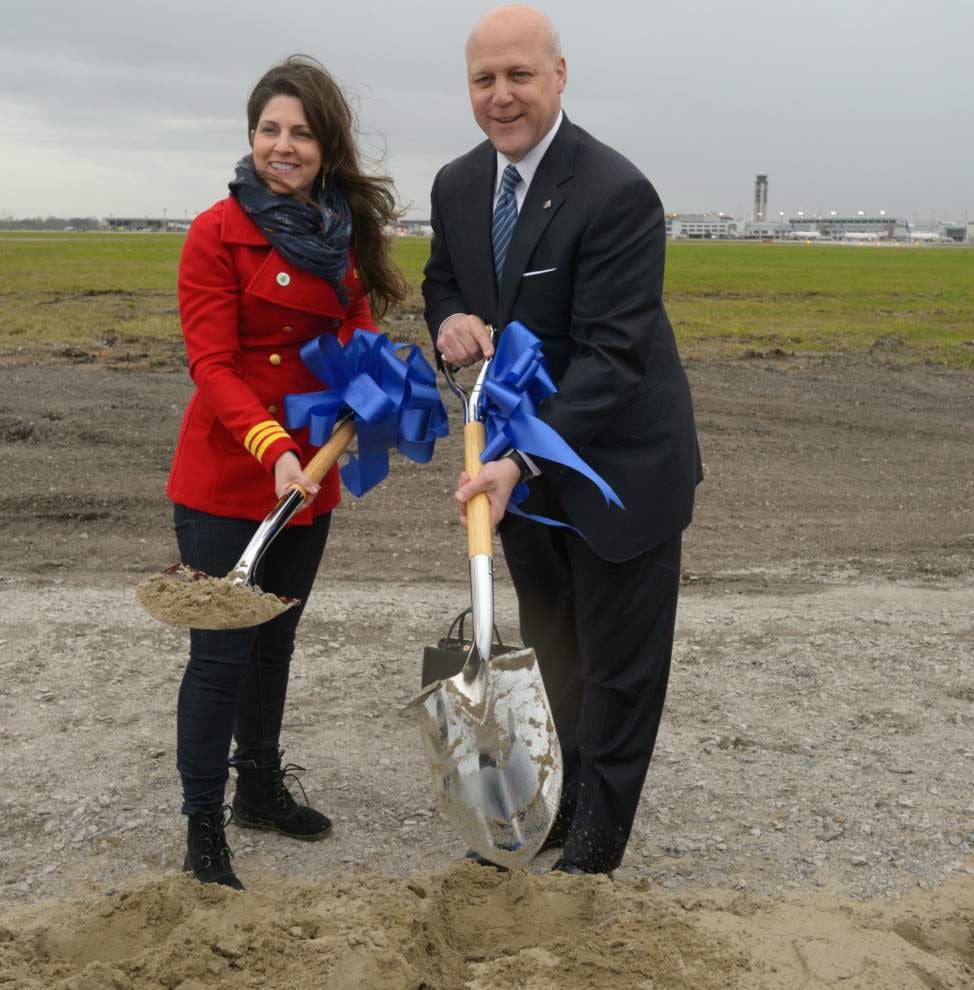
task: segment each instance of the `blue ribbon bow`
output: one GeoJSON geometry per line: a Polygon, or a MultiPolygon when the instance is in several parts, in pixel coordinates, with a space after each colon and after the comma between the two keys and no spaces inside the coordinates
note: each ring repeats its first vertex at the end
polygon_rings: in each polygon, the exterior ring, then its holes
{"type": "Polygon", "coordinates": [[[416,345],[391,343],[386,335],[357,329],[345,347],[331,334],[323,334],[301,346],[301,362],[330,390],[291,394],[284,397],[285,424],[289,430],[308,426],[310,443],[319,447],[329,439],[337,419],[350,410],[355,415],[358,455],[351,455],[339,474],[350,493],[359,497],[386,478],[389,468],[388,451],[393,447],[415,463],[427,463],[432,457],[435,441],[448,433],[447,414],[436,387],[435,373],[416,345]],[[403,360],[397,356],[397,351],[409,349],[403,360]]]}
{"type": "MultiPolygon", "coordinates": [[[[501,334],[495,354],[487,372],[480,401],[479,418],[484,422],[487,442],[480,459],[484,462],[496,459],[511,448],[558,463],[577,471],[597,486],[607,503],[625,507],[609,484],[580,458],[555,430],[537,417],[537,408],[544,399],[558,391],[549,374],[539,338],[517,320],[509,324],[501,334]]],[[[551,525],[574,529],[561,522],[525,513],[516,507],[527,496],[527,485],[519,485],[512,495],[509,511],[551,525]]]]}

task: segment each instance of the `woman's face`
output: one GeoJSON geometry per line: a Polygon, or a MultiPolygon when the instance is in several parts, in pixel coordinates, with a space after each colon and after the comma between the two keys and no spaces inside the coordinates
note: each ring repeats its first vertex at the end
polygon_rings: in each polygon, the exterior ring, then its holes
{"type": "Polygon", "coordinates": [[[251,143],[255,168],[266,180],[273,193],[289,195],[299,191],[309,195],[322,165],[322,150],[307,121],[302,103],[297,97],[286,95],[275,95],[262,108],[256,128],[251,132],[251,143]]]}

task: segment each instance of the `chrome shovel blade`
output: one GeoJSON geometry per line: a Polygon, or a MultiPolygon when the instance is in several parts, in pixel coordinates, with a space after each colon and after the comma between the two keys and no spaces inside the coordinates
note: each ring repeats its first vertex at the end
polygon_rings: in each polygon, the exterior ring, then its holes
{"type": "Polygon", "coordinates": [[[421,736],[431,768],[440,810],[471,848],[494,863],[509,867],[525,867],[541,848],[558,811],[562,782],[562,756],[534,649],[523,649],[480,664],[479,672],[469,681],[462,673],[428,686],[416,699],[421,736]]]}

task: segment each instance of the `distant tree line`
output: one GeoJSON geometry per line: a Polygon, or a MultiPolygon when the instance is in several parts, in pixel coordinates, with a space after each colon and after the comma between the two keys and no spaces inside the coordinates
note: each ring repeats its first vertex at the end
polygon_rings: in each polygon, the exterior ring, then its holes
{"type": "Polygon", "coordinates": [[[10,216],[2,216],[0,220],[0,230],[39,230],[58,231],[69,230],[88,231],[105,229],[105,225],[100,219],[93,217],[58,217],[52,216],[44,217],[14,218],[10,216]]]}

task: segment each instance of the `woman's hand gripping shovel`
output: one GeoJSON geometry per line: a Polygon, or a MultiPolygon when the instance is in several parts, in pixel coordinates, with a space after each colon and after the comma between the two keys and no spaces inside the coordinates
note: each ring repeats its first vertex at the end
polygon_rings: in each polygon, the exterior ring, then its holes
{"type": "MultiPolygon", "coordinates": [[[[306,491],[295,483],[260,525],[232,570],[224,577],[213,577],[182,564],[176,564],[141,583],[135,590],[139,601],[150,615],[167,624],[200,629],[220,629],[247,628],[270,620],[298,603],[298,599],[282,597],[262,591],[255,583],[257,565],[270,544],[302,506],[307,495],[306,491]]],[[[303,470],[317,485],[356,436],[354,417],[348,416],[337,424],[329,440],[319,448],[303,470]]]]}
{"type": "MultiPolygon", "coordinates": [[[[418,711],[420,732],[430,764],[441,812],[473,850],[494,863],[509,867],[524,867],[541,849],[557,813],[562,788],[563,758],[534,649],[522,649],[491,658],[493,630],[492,540],[489,503],[486,494],[478,494],[466,505],[473,640],[460,673],[427,686],[406,708],[418,711]]],[[[447,382],[463,404],[465,468],[472,479],[479,473],[486,435],[479,414],[480,397],[490,361],[486,360],[469,395],[446,368],[447,382]]]]}
{"type": "MultiPolygon", "coordinates": [[[[388,451],[395,449],[415,463],[427,463],[433,455],[435,439],[447,434],[447,415],[437,392],[435,373],[423,357],[418,345],[394,344],[383,334],[357,328],[345,345],[326,332],[301,345],[300,360],[324,388],[284,396],[285,420],[289,429],[308,428],[310,443],[323,443],[303,470],[317,484],[357,435],[358,455],[341,472],[347,488],[359,497],[388,476],[388,451]]],[[[225,577],[212,577],[179,564],[142,583],[136,592],[147,612],[165,623],[202,629],[246,628],[268,621],[298,602],[264,593],[254,583],[257,565],[270,544],[303,504],[308,494],[296,483],[262,522],[237,563],[225,577]]]]}

